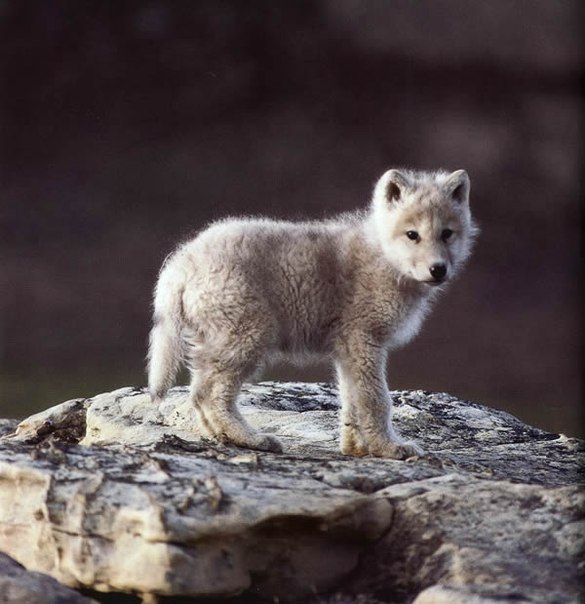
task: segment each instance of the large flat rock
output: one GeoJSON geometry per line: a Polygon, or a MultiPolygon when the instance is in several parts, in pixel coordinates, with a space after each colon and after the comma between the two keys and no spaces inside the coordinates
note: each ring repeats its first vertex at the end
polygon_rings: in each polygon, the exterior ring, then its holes
{"type": "Polygon", "coordinates": [[[442,394],[394,391],[396,423],[404,436],[416,438],[429,455],[406,462],[371,458],[353,459],[338,453],[337,395],[329,385],[264,383],[245,387],[240,400],[241,411],[256,428],[276,434],[285,446],[282,454],[258,452],[207,442],[199,436],[185,388],[174,388],[160,406],[153,405],[143,389],[126,388],[87,399],[69,401],[22,421],[15,433],[0,437],[0,548],[31,570],[47,573],[70,587],[154,596],[217,597],[294,600],[343,594],[347,602],[361,594],[382,602],[472,602],[531,601],[578,602],[581,596],[585,526],[582,483],[583,443],[530,427],[508,414],[442,394]]]}

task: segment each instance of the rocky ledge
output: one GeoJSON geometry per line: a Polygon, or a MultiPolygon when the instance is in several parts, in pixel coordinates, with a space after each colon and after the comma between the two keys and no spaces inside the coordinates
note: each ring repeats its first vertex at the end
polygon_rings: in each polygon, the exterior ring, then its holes
{"type": "MultiPolygon", "coordinates": [[[[262,383],[245,387],[239,405],[251,425],[278,436],[285,446],[282,454],[258,452],[208,442],[199,438],[185,388],[174,388],[160,406],[153,405],[144,390],[129,388],[60,404],[19,423],[3,422],[0,440],[0,549],[24,566],[37,581],[43,572],[67,587],[85,591],[78,600],[45,594],[39,602],[111,601],[106,592],[128,594],[124,601],[164,602],[231,597],[234,602],[262,601],[431,603],[582,602],[585,530],[582,442],[529,427],[510,415],[444,394],[421,392],[394,392],[396,424],[404,436],[415,439],[429,452],[425,457],[402,461],[345,457],[337,451],[337,394],[328,384],[262,383]]],[[[11,576],[27,574],[15,564],[11,576]]]]}

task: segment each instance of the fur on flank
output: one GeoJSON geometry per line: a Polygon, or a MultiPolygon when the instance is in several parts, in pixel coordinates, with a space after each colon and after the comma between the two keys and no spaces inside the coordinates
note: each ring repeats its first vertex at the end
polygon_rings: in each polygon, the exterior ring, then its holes
{"type": "Polygon", "coordinates": [[[243,382],[265,363],[281,356],[301,363],[317,356],[331,359],[335,365],[341,401],[341,452],[356,456],[370,455],[400,459],[423,453],[416,443],[403,441],[392,425],[392,404],[385,376],[388,352],[415,337],[439,292],[453,279],[468,257],[477,231],[469,210],[470,182],[466,172],[389,170],[378,180],[369,209],[325,221],[289,222],[264,219],[227,219],[216,222],[193,239],[181,245],[164,261],[155,290],[153,327],[149,339],[149,389],[154,400],[163,399],[183,362],[191,372],[190,397],[204,436],[260,450],[281,451],[279,440],[252,429],[240,414],[235,401],[243,382]]]}

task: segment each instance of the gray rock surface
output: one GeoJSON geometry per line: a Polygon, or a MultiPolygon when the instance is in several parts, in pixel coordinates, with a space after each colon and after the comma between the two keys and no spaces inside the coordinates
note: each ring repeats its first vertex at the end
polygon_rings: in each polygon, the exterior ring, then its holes
{"type": "Polygon", "coordinates": [[[97,601],[85,597],[73,590],[62,585],[53,578],[41,573],[28,571],[21,565],[5,554],[0,553],[0,603],[5,604],[90,604],[97,601]]]}
{"type": "Polygon", "coordinates": [[[207,442],[199,437],[185,388],[175,388],[158,408],[142,389],[126,388],[94,397],[65,402],[21,422],[16,431],[0,438],[0,548],[30,569],[48,573],[68,586],[103,591],[141,594],[146,599],[168,596],[296,600],[343,602],[487,603],[492,602],[578,602],[582,596],[585,522],[582,482],[583,442],[531,428],[510,415],[447,395],[422,392],[394,392],[396,423],[404,436],[416,438],[429,454],[407,462],[370,458],[352,459],[337,451],[337,396],[329,384],[260,384],[245,387],[239,405],[250,424],[278,436],[284,445],[284,454],[263,453],[207,442]]]}

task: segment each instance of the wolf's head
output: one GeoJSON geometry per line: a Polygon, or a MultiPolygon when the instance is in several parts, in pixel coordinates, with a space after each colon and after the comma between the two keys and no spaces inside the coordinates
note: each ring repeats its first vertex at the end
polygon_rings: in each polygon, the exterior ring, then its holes
{"type": "Polygon", "coordinates": [[[468,175],[463,169],[452,173],[442,172],[419,172],[392,169],[386,172],[376,184],[372,204],[373,229],[385,255],[394,267],[406,278],[431,286],[441,285],[451,279],[469,256],[474,238],[478,232],[471,217],[469,204],[470,182],[468,175]]]}

